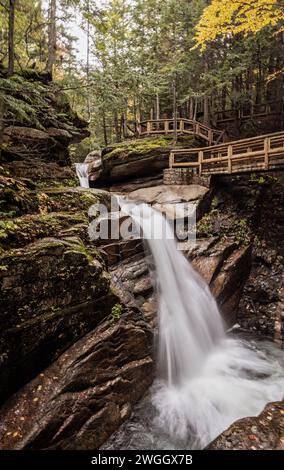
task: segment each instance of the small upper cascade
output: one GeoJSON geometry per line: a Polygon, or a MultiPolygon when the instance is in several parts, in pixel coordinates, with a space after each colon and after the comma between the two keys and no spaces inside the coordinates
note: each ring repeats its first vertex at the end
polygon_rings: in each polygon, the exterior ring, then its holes
{"type": "Polygon", "coordinates": [[[89,175],[88,171],[89,165],[88,163],[75,163],[76,173],[80,183],[80,186],[84,188],[89,188],[89,175]]]}

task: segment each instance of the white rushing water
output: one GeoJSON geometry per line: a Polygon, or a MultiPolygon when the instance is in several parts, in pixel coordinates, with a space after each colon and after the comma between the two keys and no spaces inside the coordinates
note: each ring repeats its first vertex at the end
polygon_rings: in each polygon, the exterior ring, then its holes
{"type": "Polygon", "coordinates": [[[89,188],[89,178],[88,169],[89,165],[85,163],[75,163],[76,173],[80,183],[80,186],[84,188],[89,188]]]}
{"type": "Polygon", "coordinates": [[[133,448],[140,448],[144,439],[144,448],[201,448],[205,446],[234,421],[242,417],[260,414],[267,402],[282,399],[284,395],[284,367],[283,352],[272,344],[253,342],[227,336],[215,300],[208,287],[181,252],[177,250],[176,242],[172,236],[156,239],[153,235],[153,227],[164,227],[168,234],[171,230],[163,215],[145,204],[131,205],[123,199],[119,199],[123,212],[131,214],[132,218],[142,229],[152,254],[154,263],[157,289],[159,330],[158,335],[158,377],[145,404],[149,409],[146,418],[130,420],[123,432],[126,435],[130,425],[133,448]],[[135,429],[138,429],[139,441],[135,440],[135,429]]]}

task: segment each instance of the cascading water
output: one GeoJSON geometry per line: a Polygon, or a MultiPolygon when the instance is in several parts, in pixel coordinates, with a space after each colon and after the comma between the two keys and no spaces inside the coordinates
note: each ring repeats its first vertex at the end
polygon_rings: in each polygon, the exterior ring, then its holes
{"type": "Polygon", "coordinates": [[[159,307],[159,357],[158,362],[160,378],[156,380],[149,395],[140,403],[136,416],[129,420],[109,442],[106,448],[162,449],[177,448],[203,448],[234,421],[242,417],[259,414],[267,402],[282,399],[284,394],[284,366],[283,351],[268,342],[247,341],[226,336],[217,305],[208,287],[177,248],[174,236],[157,239],[153,234],[157,235],[156,228],[162,229],[161,233],[171,233],[171,229],[163,215],[145,204],[131,205],[120,197],[119,201],[124,213],[128,213],[141,228],[150,248],[155,265],[158,303],[159,307]]]}
{"type": "Polygon", "coordinates": [[[85,163],[75,163],[76,173],[80,183],[80,186],[84,188],[89,188],[89,180],[88,169],[89,165],[85,163]]]}

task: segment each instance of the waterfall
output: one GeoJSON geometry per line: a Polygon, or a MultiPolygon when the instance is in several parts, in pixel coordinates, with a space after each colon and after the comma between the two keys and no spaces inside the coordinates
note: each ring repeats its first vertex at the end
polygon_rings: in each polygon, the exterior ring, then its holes
{"type": "Polygon", "coordinates": [[[89,164],[83,163],[75,163],[76,173],[80,183],[80,186],[84,188],[89,188],[89,181],[88,170],[89,164]]]}
{"type": "Polygon", "coordinates": [[[119,197],[119,203],[124,213],[128,213],[136,224],[141,227],[144,238],[151,251],[155,267],[154,273],[158,300],[158,370],[159,378],[153,387],[151,400],[156,412],[150,432],[160,436],[167,433],[171,447],[176,446],[201,448],[205,446],[234,421],[240,418],[259,414],[268,402],[282,399],[284,394],[284,379],[283,354],[275,347],[272,352],[264,341],[262,351],[252,342],[226,335],[221,316],[214,298],[206,284],[177,247],[171,228],[162,214],[145,204],[133,204],[119,197]],[[165,233],[173,235],[165,237],[165,233]],[[157,236],[157,230],[161,236],[157,236]]]}

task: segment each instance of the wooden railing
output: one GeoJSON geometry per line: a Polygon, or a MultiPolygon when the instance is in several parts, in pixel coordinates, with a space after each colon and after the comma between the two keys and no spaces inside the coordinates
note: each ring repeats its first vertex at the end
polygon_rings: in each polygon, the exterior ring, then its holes
{"type": "MultiPolygon", "coordinates": [[[[206,141],[209,145],[216,144],[223,140],[224,132],[219,130],[213,129],[197,121],[182,118],[178,118],[176,122],[176,130],[178,135],[187,134],[197,136],[201,138],[206,141]]],[[[175,119],[160,119],[158,120],[149,120],[140,122],[137,127],[139,136],[147,136],[160,134],[164,134],[166,135],[175,133],[175,119]]]]}
{"type": "Polygon", "coordinates": [[[230,122],[236,120],[245,120],[255,118],[261,118],[266,116],[273,115],[280,113],[282,115],[284,112],[284,101],[280,100],[261,104],[255,104],[251,106],[248,105],[243,107],[240,109],[230,109],[216,112],[215,114],[217,122],[219,125],[226,122],[230,122]]]}
{"type": "Polygon", "coordinates": [[[194,149],[179,149],[171,151],[169,161],[170,168],[179,167],[190,168],[201,175],[244,172],[262,170],[271,170],[284,168],[284,132],[276,133],[227,143],[204,148],[194,149]]]}

